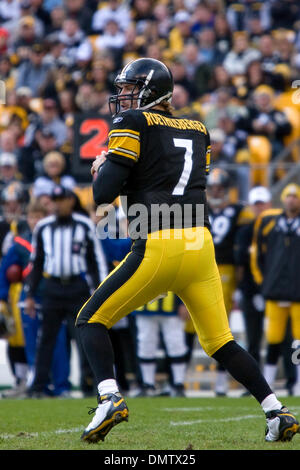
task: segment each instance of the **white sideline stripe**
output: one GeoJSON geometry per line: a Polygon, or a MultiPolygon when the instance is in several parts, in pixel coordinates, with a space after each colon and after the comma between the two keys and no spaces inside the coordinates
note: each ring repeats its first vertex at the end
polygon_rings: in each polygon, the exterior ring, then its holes
{"type": "MultiPolygon", "coordinates": [[[[34,432],[30,432],[22,431],[16,434],[0,434],[0,439],[12,439],[18,437],[35,437],[51,435],[55,434],[64,434],[78,432],[83,431],[83,426],[69,429],[60,429],[52,431],[46,431],[38,433],[34,432]]],[[[238,421],[246,419],[255,419],[261,417],[258,415],[243,415],[243,416],[215,419],[202,419],[190,421],[170,422],[170,425],[174,426],[199,424],[207,422],[223,422],[238,421]]],[[[214,407],[207,407],[199,408],[195,407],[193,408],[164,408],[163,411],[202,411],[206,410],[215,409],[214,407]]],[[[299,410],[300,408],[299,406],[293,406],[293,410],[299,410]]]]}
{"type": "MultiPolygon", "coordinates": [[[[0,434],[0,439],[12,439],[18,437],[40,437],[52,435],[63,434],[78,432],[82,431],[84,429],[81,427],[75,427],[77,428],[65,429],[60,429],[52,431],[47,431],[38,433],[36,432],[31,432],[21,431],[16,434],[0,434]]],[[[238,421],[246,419],[255,418],[259,418],[259,415],[245,415],[241,416],[228,418],[212,419],[202,419],[190,421],[170,422],[170,425],[175,426],[187,425],[191,425],[203,423],[208,422],[223,422],[238,421]]]]}
{"type": "MultiPolygon", "coordinates": [[[[170,412],[187,412],[191,411],[195,412],[208,411],[215,409],[216,408],[210,407],[180,407],[176,408],[163,408],[162,412],[163,411],[170,412]]],[[[218,409],[220,409],[219,407],[218,409]]]]}
{"type": "MultiPolygon", "coordinates": [[[[229,411],[228,407],[215,407],[206,406],[202,407],[179,407],[173,408],[171,407],[163,408],[162,411],[171,412],[190,412],[188,411],[195,412],[204,412],[213,410],[216,411],[216,410],[221,411],[229,411]]],[[[300,406],[291,406],[289,409],[292,413],[300,410],[300,406]]],[[[240,407],[239,405],[239,410],[249,411],[253,408],[247,407],[240,407]]]]}
{"type": "MultiPolygon", "coordinates": [[[[229,411],[228,407],[215,407],[205,406],[203,407],[176,407],[172,408],[172,407],[163,408],[162,411],[171,412],[187,412],[191,411],[196,412],[200,412],[213,411],[211,410],[217,411],[215,410],[222,411],[229,411]]],[[[250,407],[240,407],[239,405],[239,410],[250,411],[253,409],[250,407]]]]}
{"type": "MultiPolygon", "coordinates": [[[[52,435],[63,434],[78,432],[82,431],[84,429],[81,427],[75,427],[77,428],[65,429],[60,429],[52,431],[46,431],[38,433],[36,432],[31,432],[21,431],[16,434],[0,434],[0,439],[12,439],[18,437],[39,437],[52,435]]],[[[202,419],[190,421],[170,422],[170,425],[174,426],[185,425],[190,425],[207,422],[226,422],[235,421],[252,418],[258,418],[260,415],[245,415],[238,417],[227,418],[213,419],[202,419]]],[[[187,410],[192,410],[191,408],[187,408],[187,410]]]]}
{"type": "Polygon", "coordinates": [[[77,428],[65,429],[60,429],[52,431],[47,431],[36,433],[38,432],[33,432],[21,431],[16,434],[0,434],[0,439],[10,439],[18,437],[26,437],[24,438],[31,437],[38,437],[47,436],[55,434],[64,434],[78,432],[83,431],[84,427],[75,427],[77,428]]]}
{"type": "Polygon", "coordinates": [[[229,418],[211,419],[202,419],[190,421],[184,421],[176,422],[170,421],[170,425],[174,426],[191,425],[203,423],[208,422],[223,422],[238,421],[246,419],[253,419],[251,418],[257,419],[261,416],[258,415],[245,415],[241,416],[233,417],[229,418]]]}

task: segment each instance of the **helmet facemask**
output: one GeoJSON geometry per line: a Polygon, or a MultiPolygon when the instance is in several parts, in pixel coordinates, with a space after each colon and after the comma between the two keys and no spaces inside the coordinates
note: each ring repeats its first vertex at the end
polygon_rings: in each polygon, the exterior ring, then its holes
{"type": "Polygon", "coordinates": [[[143,80],[129,81],[131,80],[124,81],[118,80],[118,76],[115,82],[118,93],[114,95],[109,98],[109,108],[112,116],[114,116],[122,111],[122,107],[121,106],[123,101],[127,101],[130,102],[130,109],[134,108],[133,107],[133,103],[136,102],[138,107],[140,108],[141,98],[146,91],[148,96],[151,94],[151,90],[149,89],[146,90],[146,87],[143,80]],[[122,87],[125,84],[130,84],[134,85],[131,92],[127,93],[121,95],[122,87]]]}

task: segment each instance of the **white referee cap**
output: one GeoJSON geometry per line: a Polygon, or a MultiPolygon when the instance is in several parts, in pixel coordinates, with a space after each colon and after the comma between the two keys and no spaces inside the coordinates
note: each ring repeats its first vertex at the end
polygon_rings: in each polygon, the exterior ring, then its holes
{"type": "Polygon", "coordinates": [[[261,202],[266,203],[271,201],[271,194],[268,188],[267,188],[263,186],[258,186],[253,188],[252,188],[249,193],[249,204],[255,204],[259,202],[261,202]]]}

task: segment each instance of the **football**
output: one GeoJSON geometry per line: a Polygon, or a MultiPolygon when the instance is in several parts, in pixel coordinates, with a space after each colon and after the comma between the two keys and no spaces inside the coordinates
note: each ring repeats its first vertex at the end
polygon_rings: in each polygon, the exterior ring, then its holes
{"type": "Polygon", "coordinates": [[[12,264],[6,271],[6,276],[7,280],[11,283],[17,283],[22,281],[22,267],[16,264],[12,264]]]}

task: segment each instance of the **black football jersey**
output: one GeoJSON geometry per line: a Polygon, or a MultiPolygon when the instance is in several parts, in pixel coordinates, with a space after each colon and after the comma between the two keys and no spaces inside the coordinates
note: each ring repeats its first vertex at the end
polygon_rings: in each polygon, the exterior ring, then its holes
{"type": "Polygon", "coordinates": [[[251,268],[255,281],[261,286],[261,292],[266,300],[270,300],[286,302],[287,301],[300,303],[300,216],[298,215],[290,219],[282,209],[270,209],[263,212],[256,221],[254,229],[253,245],[251,252],[251,268]]]}
{"type": "MultiPolygon", "coordinates": [[[[210,144],[208,131],[201,122],[183,118],[176,118],[166,112],[150,110],[146,111],[138,110],[128,110],[114,118],[112,128],[109,135],[108,159],[132,167],[130,175],[123,188],[122,195],[126,195],[128,208],[138,204],[143,204],[152,215],[164,205],[176,208],[168,221],[155,217],[155,221],[159,220],[159,226],[155,225],[149,231],[154,231],[162,228],[203,225],[209,227],[209,223],[205,189],[206,185],[206,177],[209,171],[210,157],[210,144]]],[[[129,222],[132,215],[127,211],[129,222]]]]}
{"type": "Polygon", "coordinates": [[[238,204],[231,204],[221,209],[212,209],[209,205],[209,218],[211,227],[211,231],[215,247],[216,258],[217,264],[234,264],[234,248],[238,229],[242,224],[250,222],[252,220],[253,216],[247,207],[237,203],[238,204]]]}

